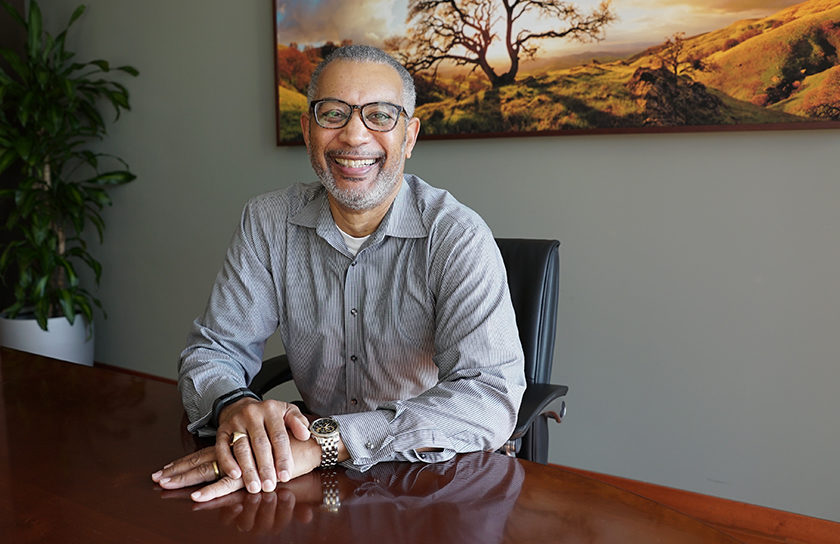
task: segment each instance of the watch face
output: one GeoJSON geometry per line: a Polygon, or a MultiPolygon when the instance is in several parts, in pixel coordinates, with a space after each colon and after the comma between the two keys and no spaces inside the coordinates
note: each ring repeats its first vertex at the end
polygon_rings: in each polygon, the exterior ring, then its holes
{"type": "Polygon", "coordinates": [[[324,435],[333,433],[338,430],[338,423],[334,419],[330,418],[321,418],[312,423],[312,431],[313,431],[319,434],[324,434],[324,435]]]}

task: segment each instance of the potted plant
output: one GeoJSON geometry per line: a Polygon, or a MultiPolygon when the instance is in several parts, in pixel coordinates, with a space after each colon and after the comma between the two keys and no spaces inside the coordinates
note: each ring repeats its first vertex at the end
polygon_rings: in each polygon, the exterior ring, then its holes
{"type": "Polygon", "coordinates": [[[82,340],[89,344],[90,360],[85,363],[92,364],[92,331],[93,307],[102,308],[100,301],[80,282],[79,267],[88,268],[98,286],[102,270],[100,263],[87,251],[86,230],[95,230],[101,244],[105,227],[100,211],[111,202],[108,189],[136,179],[122,159],[100,152],[92,145],[105,137],[107,126],[99,108],[103,105],[112,106],[118,120],[121,110],[130,110],[128,90],[112,77],[118,72],[135,77],[139,72],[131,66],[111,67],[105,59],[78,63],[64,45],[68,30],[83,13],[86,6],[77,7],[65,28],[55,37],[42,28],[42,13],[36,0],[32,0],[25,17],[5,0],[0,0],[1,4],[24,29],[27,37],[23,55],[8,49],[0,50],[0,94],[0,174],[9,171],[16,174],[14,186],[1,188],[0,198],[12,200],[13,207],[3,226],[9,234],[0,248],[0,271],[5,288],[13,293],[14,301],[0,316],[0,344],[65,359],[64,354],[17,346],[23,335],[21,327],[28,325],[39,333],[67,327],[83,331],[82,340]],[[3,332],[2,328],[10,326],[15,330],[3,332]]]}

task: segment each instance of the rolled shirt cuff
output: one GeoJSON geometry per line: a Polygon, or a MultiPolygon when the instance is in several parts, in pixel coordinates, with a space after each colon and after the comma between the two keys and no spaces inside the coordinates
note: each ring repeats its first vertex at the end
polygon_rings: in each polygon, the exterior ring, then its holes
{"type": "MultiPolygon", "coordinates": [[[[195,392],[193,394],[196,398],[194,410],[187,410],[191,420],[187,428],[189,432],[196,434],[202,437],[215,435],[216,430],[212,423],[214,403],[218,398],[244,386],[244,384],[228,379],[215,379],[201,393],[195,392]]],[[[193,403],[188,402],[189,393],[182,392],[185,407],[193,403]]]]}
{"type": "Polygon", "coordinates": [[[395,460],[432,463],[448,460],[454,456],[455,452],[448,439],[438,431],[433,429],[413,431],[396,436],[391,433],[391,420],[394,412],[387,410],[374,410],[376,411],[331,416],[339,423],[339,430],[342,441],[350,457],[343,465],[350,468],[365,471],[377,463],[395,460]],[[442,451],[417,452],[415,448],[433,447],[442,451]]]}

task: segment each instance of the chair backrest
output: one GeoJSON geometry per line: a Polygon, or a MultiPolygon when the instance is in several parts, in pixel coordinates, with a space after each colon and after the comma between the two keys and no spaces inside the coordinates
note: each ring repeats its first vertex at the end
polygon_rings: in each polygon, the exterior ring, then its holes
{"type": "Polygon", "coordinates": [[[552,368],[556,329],[559,288],[559,240],[511,239],[498,238],[496,240],[505,264],[510,292],[525,357],[525,374],[528,383],[549,383],[552,368]]]}

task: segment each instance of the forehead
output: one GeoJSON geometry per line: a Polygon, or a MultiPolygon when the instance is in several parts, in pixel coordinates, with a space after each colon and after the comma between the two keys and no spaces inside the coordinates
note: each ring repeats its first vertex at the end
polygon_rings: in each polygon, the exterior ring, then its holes
{"type": "Polygon", "coordinates": [[[337,98],[352,104],[362,104],[377,101],[386,101],[401,105],[402,82],[396,70],[387,64],[368,62],[359,62],[343,60],[338,60],[329,64],[322,73],[315,98],[337,98]]]}

